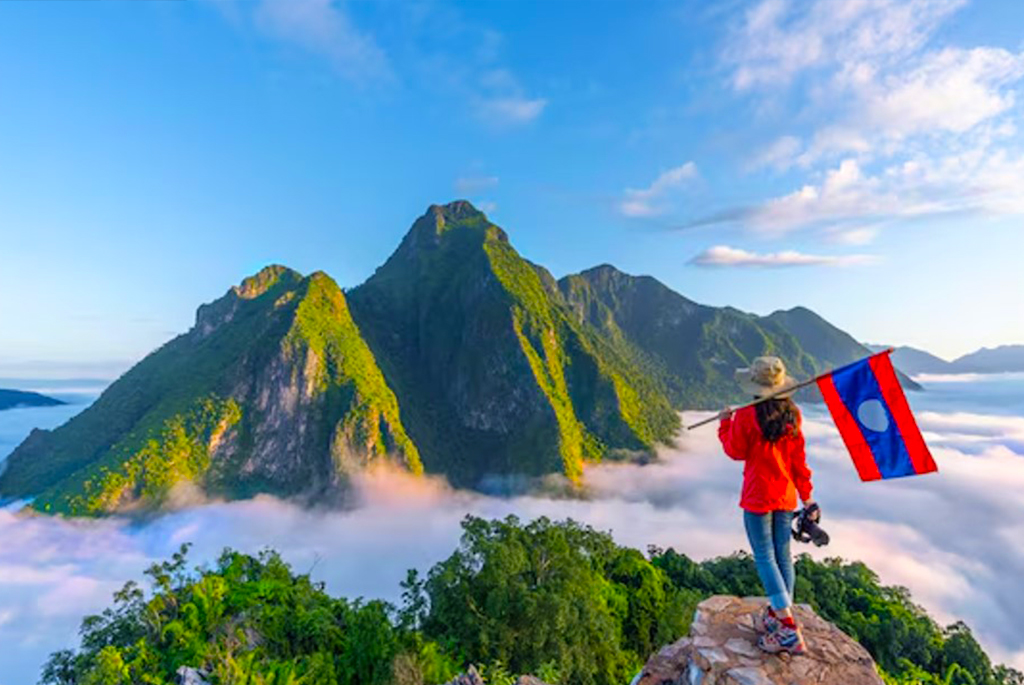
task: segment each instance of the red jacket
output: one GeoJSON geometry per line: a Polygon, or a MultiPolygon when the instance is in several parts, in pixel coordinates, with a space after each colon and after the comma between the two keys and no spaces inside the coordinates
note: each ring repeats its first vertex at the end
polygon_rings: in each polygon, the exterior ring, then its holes
{"type": "Polygon", "coordinates": [[[754,407],[748,407],[736,411],[731,418],[723,418],[719,428],[719,437],[727,455],[736,460],[744,461],[744,478],[740,508],[753,513],[764,513],[781,510],[790,511],[797,509],[797,493],[803,501],[810,500],[812,491],[811,472],[806,463],[804,438],[801,429],[802,418],[798,413],[796,430],[772,444],[763,438],[754,407]]]}

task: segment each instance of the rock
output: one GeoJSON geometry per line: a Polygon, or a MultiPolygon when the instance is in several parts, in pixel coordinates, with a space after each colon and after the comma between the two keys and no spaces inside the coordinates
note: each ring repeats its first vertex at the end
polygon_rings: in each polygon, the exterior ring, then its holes
{"type": "Polygon", "coordinates": [[[470,665],[466,673],[457,676],[445,685],[484,685],[484,682],[476,669],[473,665],[470,665]]]}
{"type": "Polygon", "coordinates": [[[209,674],[207,671],[186,666],[182,666],[177,669],[176,674],[178,677],[177,685],[210,685],[206,678],[209,674]]]}
{"type": "Polygon", "coordinates": [[[526,675],[524,676],[520,676],[514,685],[548,685],[537,678],[533,676],[526,675]]]}
{"type": "Polygon", "coordinates": [[[664,647],[650,659],[632,685],[883,685],[872,658],[860,644],[820,617],[808,605],[798,605],[794,610],[808,646],[808,653],[802,656],[772,655],[763,652],[756,646],[758,635],[753,627],[752,616],[763,608],[765,599],[716,596],[703,601],[697,608],[689,636],[664,647]]]}

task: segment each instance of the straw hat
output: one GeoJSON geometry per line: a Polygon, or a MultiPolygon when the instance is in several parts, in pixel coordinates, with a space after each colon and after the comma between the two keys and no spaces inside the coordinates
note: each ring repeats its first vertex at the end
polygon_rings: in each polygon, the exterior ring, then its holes
{"type": "MultiPolygon", "coordinates": [[[[784,363],[780,358],[773,356],[756,357],[748,368],[737,369],[735,373],[736,379],[743,391],[756,397],[762,397],[776,393],[796,384],[795,380],[787,374],[784,363]]],[[[778,397],[788,397],[792,395],[793,391],[779,393],[778,397]]]]}

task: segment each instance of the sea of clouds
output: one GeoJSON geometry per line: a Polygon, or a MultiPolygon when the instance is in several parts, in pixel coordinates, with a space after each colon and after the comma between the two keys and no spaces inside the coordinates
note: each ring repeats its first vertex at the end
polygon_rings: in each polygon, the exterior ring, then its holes
{"type": "MultiPolygon", "coordinates": [[[[713,425],[682,436],[675,448],[662,450],[660,462],[645,466],[613,465],[589,468],[585,476],[589,498],[572,500],[524,496],[505,499],[452,490],[440,479],[421,480],[384,472],[368,474],[358,484],[360,505],[349,511],[307,510],[270,497],[230,503],[208,503],[140,524],[118,519],[79,521],[24,516],[0,509],[0,653],[0,685],[35,683],[40,665],[51,651],[74,645],[81,616],[107,607],[112,592],[185,542],[193,543],[192,560],[209,562],[226,546],[248,552],[274,547],[297,569],[325,582],[332,594],[396,599],[407,568],[426,569],[456,548],[464,515],[572,518],[612,532],[619,543],[645,549],[647,545],[672,546],[698,560],[746,548],[737,501],[742,467],[721,454],[713,425]]],[[[807,407],[805,428],[816,491],[833,544],[825,548],[798,547],[818,558],[833,556],[863,560],[889,584],[903,585],[941,623],[966,620],[995,659],[1024,668],[1024,446],[1024,378],[930,380],[927,392],[910,398],[941,473],[886,482],[861,483],[828,417],[819,408],[807,407]]],[[[0,455],[7,453],[31,425],[56,425],[68,417],[40,410],[14,410],[0,414],[0,455]]]]}

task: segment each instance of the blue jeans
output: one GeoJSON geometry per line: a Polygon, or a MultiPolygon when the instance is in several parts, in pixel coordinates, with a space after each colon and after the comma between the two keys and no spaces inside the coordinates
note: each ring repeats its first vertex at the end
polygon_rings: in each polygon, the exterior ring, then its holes
{"type": "Polygon", "coordinates": [[[791,606],[795,583],[795,572],[790,551],[791,529],[794,513],[787,511],[776,511],[764,514],[757,514],[744,511],[744,525],[752,548],[757,571],[773,609],[780,610],[791,606]]]}

